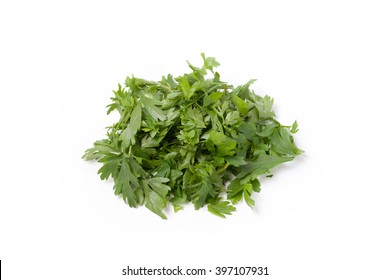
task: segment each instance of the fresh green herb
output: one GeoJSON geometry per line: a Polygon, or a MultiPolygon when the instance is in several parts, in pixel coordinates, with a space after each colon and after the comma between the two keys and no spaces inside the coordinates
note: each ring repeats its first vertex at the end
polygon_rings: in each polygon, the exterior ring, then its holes
{"type": "Polygon", "coordinates": [[[165,219],[164,209],[169,202],[177,212],[188,202],[192,202],[197,210],[207,205],[210,212],[222,217],[236,210],[233,205],[244,199],[251,208],[256,203],[251,197],[254,192],[260,192],[259,175],[270,175],[270,169],[282,163],[292,160],[302,152],[294,143],[293,134],[299,130],[296,121],[290,126],[281,125],[274,117],[273,99],[268,96],[259,97],[250,89],[253,79],[243,86],[234,87],[220,80],[220,75],[213,70],[220,64],[212,57],[207,57],[202,53],[203,66],[198,68],[189,63],[192,72],[175,78],[170,74],[156,82],[127,76],[124,87],[119,84],[111,103],[108,107],[108,114],[114,111],[119,112],[119,121],[108,128],[107,138],[95,142],[93,147],[86,151],[83,158],[87,160],[96,160],[104,165],[98,171],[102,180],[111,177],[114,181],[114,193],[121,196],[130,207],[144,205],[153,212],[165,219]]]}

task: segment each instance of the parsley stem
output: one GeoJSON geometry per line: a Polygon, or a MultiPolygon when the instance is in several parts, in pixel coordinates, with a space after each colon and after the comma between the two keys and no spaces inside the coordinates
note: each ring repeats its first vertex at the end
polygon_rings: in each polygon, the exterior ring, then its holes
{"type": "Polygon", "coordinates": [[[224,166],[222,168],[217,171],[217,173],[220,173],[227,169],[229,165],[229,162],[226,162],[224,166]]]}

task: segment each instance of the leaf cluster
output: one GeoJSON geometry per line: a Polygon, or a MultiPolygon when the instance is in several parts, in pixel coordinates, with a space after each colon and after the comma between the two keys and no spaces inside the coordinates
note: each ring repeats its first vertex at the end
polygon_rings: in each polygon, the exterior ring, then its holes
{"type": "Polygon", "coordinates": [[[253,193],[260,191],[259,175],[269,174],[271,168],[295,158],[301,151],[295,144],[292,134],[298,131],[297,122],[290,126],[281,125],[275,118],[272,98],[268,96],[260,97],[249,88],[254,80],[237,87],[221,81],[219,73],[213,70],[220,64],[212,57],[207,57],[202,53],[203,67],[196,67],[189,63],[190,73],[175,77],[169,74],[156,82],[134,77],[127,77],[123,86],[119,84],[111,103],[107,106],[109,114],[115,111],[119,113],[119,121],[107,128],[107,138],[95,142],[93,146],[85,152],[83,158],[87,160],[96,160],[103,165],[98,172],[102,180],[112,178],[114,182],[114,193],[121,196],[130,207],[143,205],[162,218],[167,218],[163,211],[169,202],[177,212],[188,202],[192,202],[196,210],[207,205],[209,211],[221,217],[231,214],[235,209],[234,205],[243,199],[251,207],[256,203],[251,197],[253,193]]]}

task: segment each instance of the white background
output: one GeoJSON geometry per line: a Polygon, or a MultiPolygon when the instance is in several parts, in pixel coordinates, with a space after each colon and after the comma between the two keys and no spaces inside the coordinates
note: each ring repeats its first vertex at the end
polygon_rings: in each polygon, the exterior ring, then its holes
{"type": "MultiPolygon", "coordinates": [[[[389,207],[389,84],[390,70],[389,7],[385,1],[197,1],[0,1],[0,128],[1,138],[0,171],[0,255],[3,279],[132,279],[121,275],[121,268],[144,266],[152,268],[177,266],[212,269],[217,266],[268,266],[270,275],[266,279],[390,279],[389,207]],[[221,64],[219,71],[223,79],[238,86],[252,78],[259,79],[253,87],[259,94],[268,94],[275,98],[275,110],[282,123],[291,124],[296,118],[300,125],[296,143],[307,152],[295,161],[275,170],[273,179],[262,180],[262,192],[255,197],[257,205],[254,211],[242,204],[233,216],[222,220],[202,210],[196,212],[190,204],[178,215],[168,210],[168,220],[162,220],[144,208],[131,209],[112,193],[112,182],[101,182],[96,172],[100,165],[82,161],[80,156],[95,140],[104,137],[104,127],[115,121],[114,117],[104,115],[113,89],[129,75],[156,80],[168,73],[178,75],[188,70],[185,61],[200,65],[200,52],[216,57],[221,64]]],[[[217,279],[211,276],[190,279],[217,279]]],[[[234,279],[255,279],[235,276],[234,279]]]]}

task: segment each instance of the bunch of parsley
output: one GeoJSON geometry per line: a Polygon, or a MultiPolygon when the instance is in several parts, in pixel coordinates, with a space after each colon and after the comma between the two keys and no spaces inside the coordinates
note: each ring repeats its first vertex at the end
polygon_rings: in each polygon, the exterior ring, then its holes
{"type": "Polygon", "coordinates": [[[220,64],[212,57],[207,57],[202,53],[203,66],[198,68],[188,63],[193,72],[176,77],[169,75],[156,82],[128,76],[123,87],[119,84],[111,103],[108,107],[108,114],[114,111],[119,112],[119,121],[108,128],[107,138],[95,142],[93,147],[87,150],[83,157],[87,160],[96,160],[103,164],[98,172],[102,179],[114,179],[114,194],[122,196],[124,201],[132,208],[142,204],[161,217],[166,218],[163,212],[168,203],[172,204],[176,212],[189,202],[193,202],[196,210],[206,205],[209,211],[223,218],[236,209],[233,205],[244,199],[251,208],[255,203],[251,197],[252,193],[260,191],[259,175],[269,174],[270,168],[293,159],[302,152],[294,143],[292,134],[298,131],[296,122],[291,126],[283,126],[274,118],[273,99],[268,96],[259,97],[249,88],[254,79],[242,86],[234,87],[221,80],[219,74],[213,70],[220,64]]]}

